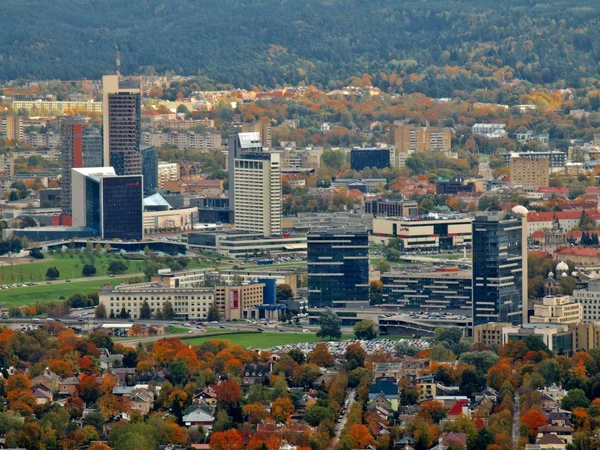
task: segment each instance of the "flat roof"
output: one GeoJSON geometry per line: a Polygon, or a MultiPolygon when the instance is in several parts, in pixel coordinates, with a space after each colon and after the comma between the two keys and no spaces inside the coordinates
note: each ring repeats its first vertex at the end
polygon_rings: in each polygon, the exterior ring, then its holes
{"type": "Polygon", "coordinates": [[[121,328],[123,329],[130,328],[134,325],[132,323],[126,324],[120,324],[113,323],[115,324],[107,323],[102,325],[102,328],[107,328],[105,329],[112,328],[121,328]]]}

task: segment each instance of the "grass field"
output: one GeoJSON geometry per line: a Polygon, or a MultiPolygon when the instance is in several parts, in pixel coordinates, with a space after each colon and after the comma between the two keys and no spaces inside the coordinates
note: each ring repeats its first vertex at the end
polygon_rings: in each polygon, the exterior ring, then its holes
{"type": "MultiPolygon", "coordinates": [[[[227,340],[231,341],[233,345],[239,345],[243,347],[262,348],[268,348],[279,345],[283,345],[299,343],[308,343],[322,341],[314,333],[292,333],[286,332],[284,333],[242,333],[229,336],[215,336],[197,337],[181,340],[191,344],[200,344],[212,339],[217,340],[227,340]]],[[[353,337],[352,335],[343,335],[342,339],[349,339],[353,337]]]]}
{"type": "Polygon", "coordinates": [[[46,285],[47,284],[19,288],[0,290],[0,302],[4,308],[27,305],[33,305],[38,302],[45,303],[58,300],[61,296],[66,298],[76,293],[87,294],[98,292],[103,284],[110,282],[114,284],[118,283],[118,280],[95,280],[93,281],[87,281],[46,285]]]}
{"type": "Polygon", "coordinates": [[[164,330],[168,333],[175,334],[180,334],[185,333],[189,331],[189,328],[179,327],[175,327],[171,326],[169,327],[168,327],[164,330]]]}
{"type": "Polygon", "coordinates": [[[46,259],[37,262],[15,265],[11,266],[3,263],[0,269],[0,284],[8,284],[33,281],[38,282],[45,280],[45,275],[48,268],[55,267],[59,270],[60,275],[59,279],[83,278],[82,269],[85,264],[93,264],[97,271],[95,276],[108,276],[109,274],[107,270],[109,265],[113,261],[124,261],[128,268],[125,274],[139,273],[144,271],[144,261],[132,261],[123,259],[120,255],[112,254],[88,254],[86,253],[76,254],[55,253],[52,255],[46,255],[46,259]]]}

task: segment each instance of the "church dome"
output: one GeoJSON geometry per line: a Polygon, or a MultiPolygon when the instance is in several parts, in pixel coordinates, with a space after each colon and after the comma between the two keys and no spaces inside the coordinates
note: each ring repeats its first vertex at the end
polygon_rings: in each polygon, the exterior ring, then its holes
{"type": "Polygon", "coordinates": [[[554,274],[553,272],[549,272],[548,277],[549,278],[554,278],[554,274]]]}
{"type": "Polygon", "coordinates": [[[518,205],[514,207],[513,206],[512,211],[513,213],[518,214],[523,216],[527,216],[528,212],[527,208],[521,205],[518,205]]]}
{"type": "Polygon", "coordinates": [[[577,277],[578,275],[579,274],[575,271],[574,270],[571,274],[572,277],[577,277]]]}
{"type": "Polygon", "coordinates": [[[565,273],[562,273],[561,277],[564,278],[568,277],[569,276],[567,272],[563,272],[565,273]]]}
{"type": "Polygon", "coordinates": [[[569,268],[567,264],[563,261],[562,261],[558,263],[556,267],[556,273],[559,274],[564,272],[568,272],[569,268]]]}

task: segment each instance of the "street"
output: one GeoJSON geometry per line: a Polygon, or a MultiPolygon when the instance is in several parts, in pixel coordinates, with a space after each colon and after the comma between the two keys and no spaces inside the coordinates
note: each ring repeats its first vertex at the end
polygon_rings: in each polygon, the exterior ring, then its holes
{"type": "Polygon", "coordinates": [[[336,417],[335,434],[331,442],[329,448],[331,450],[335,449],[340,438],[341,433],[347,421],[347,416],[348,412],[352,406],[355,401],[354,399],[355,389],[351,389],[346,398],[349,402],[347,409],[346,409],[340,422],[338,424],[336,417]]]}

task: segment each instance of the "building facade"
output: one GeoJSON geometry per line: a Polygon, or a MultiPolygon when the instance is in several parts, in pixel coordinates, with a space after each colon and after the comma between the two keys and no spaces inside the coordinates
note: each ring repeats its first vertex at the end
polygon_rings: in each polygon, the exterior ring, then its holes
{"type": "Polygon", "coordinates": [[[260,133],[252,132],[246,133],[238,133],[230,137],[228,147],[228,187],[229,203],[232,213],[235,211],[235,178],[234,174],[235,170],[235,159],[240,158],[246,154],[257,154],[263,152],[263,148],[260,133]]]}
{"type": "Polygon", "coordinates": [[[165,182],[170,181],[175,181],[179,180],[179,163],[158,162],[158,189],[163,189],[165,182]]]}
{"type": "Polygon", "coordinates": [[[0,136],[4,139],[12,141],[14,143],[20,143],[24,141],[24,136],[23,117],[16,115],[9,115],[0,118],[0,136]]]}
{"type": "Polygon", "coordinates": [[[514,186],[522,186],[527,189],[531,189],[536,190],[543,187],[549,187],[549,179],[550,171],[548,158],[512,157],[509,163],[509,171],[510,183],[514,186]]]}
{"type": "Polygon", "coordinates": [[[438,151],[446,153],[450,152],[451,146],[452,131],[450,128],[430,127],[418,127],[402,125],[395,126],[395,134],[394,138],[396,152],[403,153],[438,151]]]}
{"type": "Polygon", "coordinates": [[[60,161],[63,171],[61,184],[62,184],[61,206],[65,214],[71,214],[71,168],[83,168],[83,132],[86,125],[84,120],[73,119],[61,120],[61,148],[60,161]]]}
{"type": "Polygon", "coordinates": [[[576,301],[572,301],[570,296],[545,296],[542,301],[542,304],[534,304],[534,314],[529,318],[529,323],[553,323],[562,324],[581,323],[583,316],[583,308],[582,304],[576,301]]]}
{"type": "Polygon", "coordinates": [[[353,170],[360,171],[368,167],[371,168],[377,168],[382,169],[390,166],[390,149],[386,148],[364,148],[354,147],[351,151],[351,169],[353,170]]]}
{"type": "Polygon", "coordinates": [[[416,201],[408,200],[400,200],[400,201],[381,199],[374,200],[369,200],[365,201],[365,213],[375,216],[404,217],[418,216],[418,204],[416,201]]]}
{"type": "Polygon", "coordinates": [[[308,276],[308,298],[310,307],[325,307],[342,308],[352,305],[369,305],[369,274],[368,235],[365,229],[323,228],[314,228],[307,234],[308,276]]]}
{"type": "Polygon", "coordinates": [[[261,142],[263,148],[272,148],[272,130],[271,125],[269,121],[260,121],[256,122],[244,122],[242,125],[242,133],[254,132],[259,133],[261,142]]]}
{"type": "Polygon", "coordinates": [[[431,215],[412,218],[377,217],[373,219],[373,233],[370,239],[374,244],[387,244],[390,239],[399,239],[402,249],[419,249],[423,248],[438,249],[448,249],[464,247],[471,245],[472,235],[472,217],[459,215],[449,216],[441,216],[431,215]]]}
{"type": "Polygon", "coordinates": [[[264,153],[247,154],[234,160],[234,222],[236,230],[262,233],[265,237],[281,235],[282,198],[281,189],[281,178],[280,155],[276,153],[264,153]]]}
{"type": "Polygon", "coordinates": [[[506,166],[509,166],[510,160],[514,157],[536,159],[543,158],[547,158],[549,161],[549,165],[550,169],[561,169],[565,167],[567,160],[567,154],[563,152],[556,150],[552,150],[550,151],[522,152],[506,152],[502,154],[503,159],[506,166]]]}
{"type": "Polygon", "coordinates": [[[222,319],[227,321],[234,320],[259,319],[259,311],[258,306],[262,305],[264,301],[264,295],[265,283],[251,283],[243,285],[229,285],[215,286],[214,291],[215,301],[215,305],[222,319]]]}
{"type": "Polygon", "coordinates": [[[407,310],[428,310],[432,311],[449,310],[455,311],[464,310],[466,314],[470,314],[472,307],[472,280],[471,271],[450,268],[427,271],[396,270],[380,274],[383,285],[383,303],[387,305],[391,304],[398,305],[407,310]]]}
{"type": "Polygon", "coordinates": [[[139,175],[142,171],[142,163],[140,151],[141,139],[141,93],[138,81],[133,80],[127,81],[120,80],[118,75],[105,75],[103,79],[103,101],[104,105],[103,116],[104,162],[106,166],[113,167],[117,175],[139,175]]]}
{"type": "Polygon", "coordinates": [[[143,183],[141,175],[131,176],[117,176],[113,168],[84,168],[71,170],[73,192],[78,192],[78,196],[72,196],[73,227],[89,227],[96,231],[103,239],[143,240],[143,183]]]}
{"type": "Polygon", "coordinates": [[[156,193],[158,189],[158,157],[156,148],[152,146],[145,146],[141,148],[141,157],[143,181],[144,184],[143,189],[144,196],[150,196],[156,193]]]}
{"type": "Polygon", "coordinates": [[[577,289],[573,291],[573,300],[582,305],[582,318],[583,322],[588,323],[600,321],[600,280],[590,280],[586,289],[577,289]]]}
{"type": "Polygon", "coordinates": [[[209,308],[214,305],[215,294],[212,288],[170,288],[158,283],[144,283],[131,285],[122,285],[101,290],[99,296],[99,302],[104,305],[108,316],[115,317],[124,309],[134,319],[139,319],[142,306],[147,301],[153,318],[158,311],[163,311],[166,303],[170,303],[173,308],[178,319],[191,320],[205,320],[208,316],[209,308]]]}
{"type": "Polygon", "coordinates": [[[472,244],[473,266],[473,322],[474,326],[492,322],[506,322],[516,325],[527,322],[527,227],[526,216],[511,212],[494,213],[477,215],[473,224],[473,240],[472,244]]]}

